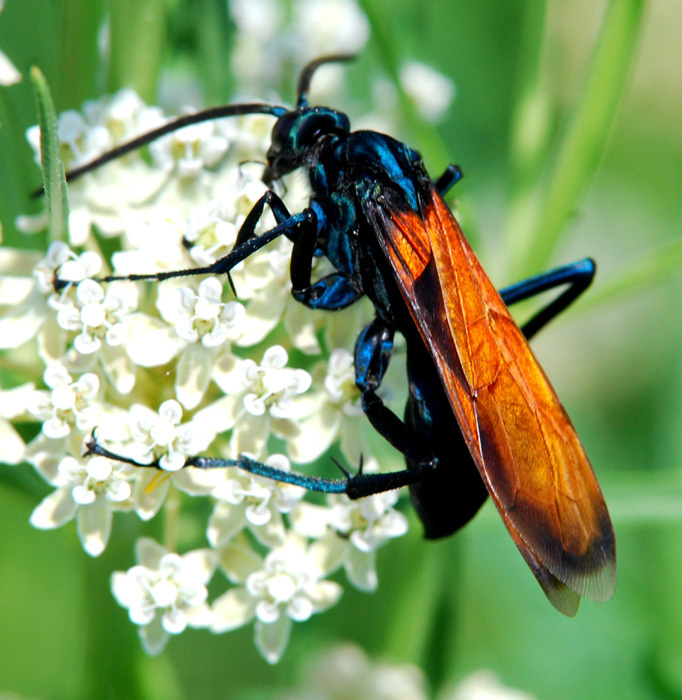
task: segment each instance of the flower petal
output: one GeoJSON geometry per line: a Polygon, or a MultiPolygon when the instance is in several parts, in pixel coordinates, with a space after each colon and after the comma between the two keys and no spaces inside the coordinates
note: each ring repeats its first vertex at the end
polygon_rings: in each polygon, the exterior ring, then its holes
{"type": "Polygon", "coordinates": [[[135,365],[127,354],[122,346],[113,346],[109,344],[104,344],[98,353],[98,357],[103,367],[108,379],[116,390],[121,394],[125,395],[131,392],[135,384],[135,365]]]}
{"type": "Polygon", "coordinates": [[[167,363],[176,355],[180,348],[178,340],[174,337],[172,329],[159,320],[140,314],[133,314],[131,318],[128,339],[125,346],[129,356],[134,363],[146,367],[160,366],[167,363]]]}
{"type": "Polygon", "coordinates": [[[249,576],[263,567],[263,559],[249,547],[243,544],[232,542],[220,548],[219,553],[221,566],[228,579],[235,583],[244,583],[249,576]]]}
{"type": "Polygon", "coordinates": [[[217,563],[215,552],[207,548],[189,551],[181,557],[183,563],[183,567],[191,571],[197,582],[205,585],[211,578],[215,570],[217,563]]]}
{"type": "Polygon", "coordinates": [[[264,291],[248,304],[245,318],[241,326],[242,332],[235,343],[241,347],[249,347],[262,341],[278,323],[287,302],[287,298],[278,285],[272,285],[272,291],[264,291]]]}
{"type": "Polygon", "coordinates": [[[93,557],[99,556],[105,549],[111,532],[112,520],[112,513],[108,503],[104,497],[98,497],[92,504],[80,507],[77,515],[78,531],[79,537],[86,552],[93,557]]]}
{"type": "Polygon", "coordinates": [[[177,365],[175,386],[178,399],[186,409],[193,409],[199,404],[205,393],[211,377],[211,362],[213,354],[200,343],[189,343],[182,352],[177,365]]]}
{"type": "Polygon", "coordinates": [[[135,548],[136,554],[136,559],[139,564],[150,569],[158,569],[162,558],[168,554],[168,550],[153,539],[149,538],[141,538],[137,540],[135,548]]]}
{"type": "Polygon", "coordinates": [[[170,487],[170,479],[159,475],[158,471],[151,469],[145,469],[143,475],[136,480],[134,496],[135,511],[142,520],[147,521],[153,518],[157,513],[164,502],[170,487]],[[154,480],[156,480],[152,487],[151,485],[154,480]]]}
{"type": "Polygon", "coordinates": [[[342,413],[329,404],[324,404],[321,409],[299,423],[300,432],[287,442],[287,452],[294,462],[305,464],[314,461],[328,449],[337,436],[342,420],[342,413]]]}
{"type": "MultiPolygon", "coordinates": [[[[29,404],[29,400],[34,396],[35,384],[31,382],[13,388],[0,391],[0,417],[8,419],[14,419],[25,413],[29,404]]],[[[4,447],[4,442],[0,442],[4,447]]]]}
{"type": "Polygon", "coordinates": [[[315,333],[312,310],[299,303],[290,303],[286,306],[284,321],[285,328],[294,346],[306,354],[319,354],[321,349],[315,333]]]}
{"type": "Polygon", "coordinates": [[[55,485],[59,478],[59,465],[64,455],[71,453],[68,442],[65,438],[53,439],[47,438],[41,431],[26,447],[24,457],[48,483],[55,485]]]}
{"type": "Polygon", "coordinates": [[[0,445],[2,445],[2,450],[1,461],[6,464],[16,465],[23,460],[25,449],[25,443],[21,437],[8,421],[0,419],[0,445]]]}
{"type": "Polygon", "coordinates": [[[375,564],[375,550],[367,552],[362,552],[355,548],[351,548],[346,564],[346,572],[351,583],[358,589],[368,592],[372,592],[376,590],[378,581],[375,564]]]}
{"type": "Polygon", "coordinates": [[[305,502],[300,502],[294,509],[289,516],[294,529],[299,533],[307,537],[317,539],[323,537],[327,531],[330,523],[331,512],[328,507],[305,502]]]}
{"type": "Polygon", "coordinates": [[[0,318],[0,349],[16,348],[29,340],[35,338],[45,319],[45,313],[44,304],[35,291],[29,296],[27,300],[12,308],[0,318]]]}
{"type": "Polygon", "coordinates": [[[195,414],[193,421],[206,425],[207,429],[211,429],[216,434],[232,429],[239,414],[242,402],[239,396],[226,396],[210,404],[206,408],[202,409],[195,414]]]}
{"type": "Polygon", "coordinates": [[[347,538],[341,537],[332,532],[328,532],[323,538],[313,543],[310,547],[310,556],[321,576],[325,577],[337,569],[346,562],[353,549],[350,545],[347,538]]]}
{"type": "Polygon", "coordinates": [[[245,515],[245,509],[242,504],[234,505],[223,501],[217,503],[210,517],[207,532],[207,538],[212,547],[220,547],[224,545],[229,541],[246,526],[247,522],[245,515]]]}
{"type": "Polygon", "coordinates": [[[143,647],[148,655],[154,656],[159,654],[165,647],[169,638],[168,632],[164,629],[161,616],[157,615],[148,625],[139,628],[139,634],[143,647]]]}
{"type": "Polygon", "coordinates": [[[267,662],[271,664],[277,663],[282,656],[288,643],[292,627],[292,621],[287,615],[280,615],[277,621],[269,624],[264,624],[258,619],[255,624],[255,643],[258,649],[267,662]]]}
{"type": "Polygon", "coordinates": [[[71,493],[73,489],[69,486],[58,489],[44,498],[42,502],[35,508],[30,517],[30,524],[39,529],[51,529],[59,527],[70,521],[76,514],[78,510],[78,506],[73,499],[71,493]]]}
{"type": "Polygon", "coordinates": [[[315,612],[319,612],[328,608],[337,603],[341,596],[342,592],[342,587],[338,584],[332,581],[323,580],[306,587],[305,593],[314,605],[315,612]]]}
{"type": "Polygon", "coordinates": [[[213,619],[210,630],[215,633],[222,633],[236,629],[250,622],[254,618],[256,601],[244,588],[235,588],[228,591],[217,599],[212,605],[213,619]]]}

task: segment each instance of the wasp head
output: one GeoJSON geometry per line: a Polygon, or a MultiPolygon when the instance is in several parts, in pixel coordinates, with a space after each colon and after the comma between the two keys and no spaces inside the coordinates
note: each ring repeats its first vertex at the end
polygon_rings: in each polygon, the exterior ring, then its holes
{"type": "Polygon", "coordinates": [[[344,113],[321,107],[304,107],[297,110],[288,112],[281,116],[274,125],[271,137],[271,145],[267,153],[267,164],[262,180],[269,185],[275,180],[305,164],[311,157],[315,158],[320,146],[332,137],[344,137],[350,132],[350,121],[344,113]]]}

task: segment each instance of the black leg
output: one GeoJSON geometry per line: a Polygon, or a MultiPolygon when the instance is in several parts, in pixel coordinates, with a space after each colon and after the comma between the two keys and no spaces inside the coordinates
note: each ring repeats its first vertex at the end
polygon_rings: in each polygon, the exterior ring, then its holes
{"type": "Polygon", "coordinates": [[[292,294],[296,300],[311,309],[326,310],[330,311],[342,309],[351,305],[363,296],[363,291],[353,278],[339,271],[334,272],[312,283],[312,266],[318,244],[318,221],[315,226],[311,225],[301,230],[299,237],[294,243],[290,265],[290,273],[292,285],[292,294]]]}
{"type": "Polygon", "coordinates": [[[458,165],[450,164],[439,178],[435,182],[435,186],[439,193],[444,196],[463,176],[461,169],[458,165]]]}
{"type": "MultiPolygon", "coordinates": [[[[415,483],[423,477],[419,470],[402,470],[397,472],[373,474],[365,474],[360,471],[355,475],[337,479],[326,479],[294,472],[286,472],[254,460],[241,454],[237,459],[226,459],[203,457],[189,457],[183,466],[204,469],[219,469],[236,467],[253,474],[274,480],[299,486],[311,491],[326,493],[346,493],[352,500],[399,488],[415,483]]],[[[97,455],[138,467],[161,469],[157,461],[145,464],[112,452],[101,446],[93,435],[88,442],[86,455],[97,455]]]]}
{"type": "Polygon", "coordinates": [[[394,330],[381,319],[377,318],[362,331],[356,342],[354,362],[356,379],[356,385],[362,393],[362,407],[368,419],[377,432],[406,457],[412,467],[411,471],[416,473],[425,468],[435,468],[437,460],[427,443],[420,439],[410,427],[390,410],[376,393],[382,382],[389,365],[393,349],[394,330]]]}
{"type": "MultiPolygon", "coordinates": [[[[278,237],[284,235],[295,242],[300,235],[301,230],[316,230],[316,216],[313,210],[308,208],[297,214],[291,216],[282,201],[274,192],[268,191],[256,203],[240,228],[234,248],[227,255],[208,266],[152,273],[133,274],[122,276],[112,275],[97,279],[97,281],[107,283],[115,281],[161,281],[174,278],[204,275],[213,275],[228,274],[232,268],[278,237]],[[278,222],[276,226],[260,235],[256,236],[254,232],[266,204],[269,205],[278,222]]],[[[70,282],[56,278],[54,283],[55,289],[60,290],[70,282]]]]}
{"type": "MultiPolygon", "coordinates": [[[[278,225],[284,223],[292,218],[290,213],[279,196],[271,190],[267,190],[254,205],[243,223],[238,233],[233,249],[237,249],[242,245],[255,236],[255,229],[262,216],[265,206],[269,206],[273,214],[278,225]]],[[[289,237],[292,234],[283,234],[289,237]]]]}
{"type": "Polygon", "coordinates": [[[590,257],[532,277],[500,290],[501,297],[508,306],[549,290],[562,286],[569,285],[567,289],[523,325],[521,329],[527,339],[531,338],[560,313],[573,303],[590,285],[596,273],[596,264],[590,257]]]}

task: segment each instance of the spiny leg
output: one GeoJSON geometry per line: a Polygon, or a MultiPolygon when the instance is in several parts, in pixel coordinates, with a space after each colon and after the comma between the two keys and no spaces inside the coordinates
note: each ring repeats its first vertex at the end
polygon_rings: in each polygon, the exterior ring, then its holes
{"type": "MultiPolygon", "coordinates": [[[[376,393],[386,372],[393,348],[393,329],[381,319],[376,319],[363,330],[357,341],[355,354],[356,382],[363,394],[363,409],[376,430],[408,458],[413,468],[390,473],[368,474],[360,473],[341,479],[326,479],[293,472],[285,472],[242,455],[235,459],[200,457],[187,458],[185,465],[203,469],[238,467],[244,471],[275,480],[300,486],[308,490],[329,493],[346,493],[350,498],[355,499],[417,483],[423,477],[424,469],[433,469],[439,463],[427,446],[423,444],[410,428],[385,406],[376,393]]],[[[583,293],[594,277],[596,266],[592,260],[586,259],[527,279],[500,291],[503,300],[510,305],[563,285],[569,284],[569,288],[535,315],[521,329],[529,339],[583,293]]],[[[88,454],[97,454],[138,466],[159,467],[158,463],[142,464],[111,452],[99,445],[93,437],[88,445],[88,454]]],[[[248,246],[250,241],[260,241],[262,236],[250,238],[246,236],[242,246],[248,246]]],[[[274,231],[291,220],[290,218],[270,231],[274,231]]]]}

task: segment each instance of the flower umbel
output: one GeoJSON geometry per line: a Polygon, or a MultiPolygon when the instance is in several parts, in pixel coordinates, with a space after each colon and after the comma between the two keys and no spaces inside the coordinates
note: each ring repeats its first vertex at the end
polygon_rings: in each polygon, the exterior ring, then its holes
{"type": "Polygon", "coordinates": [[[137,441],[136,447],[140,454],[140,459],[149,462],[157,460],[160,468],[169,471],[177,471],[184,466],[186,458],[195,453],[206,439],[201,440],[201,432],[198,425],[180,423],[182,416],[182,408],[178,402],[172,399],[164,402],[156,413],[141,405],[131,406],[131,424],[130,428],[133,439],[137,441]]]}

